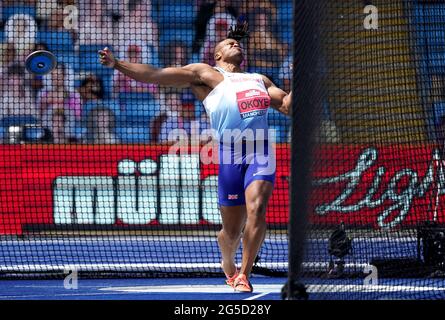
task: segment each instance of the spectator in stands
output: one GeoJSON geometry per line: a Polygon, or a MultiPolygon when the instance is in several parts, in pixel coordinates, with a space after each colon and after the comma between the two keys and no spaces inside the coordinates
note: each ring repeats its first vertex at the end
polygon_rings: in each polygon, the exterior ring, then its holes
{"type": "Polygon", "coordinates": [[[94,74],[90,74],[81,80],[80,86],[78,90],[81,98],[81,105],[86,105],[84,104],[92,102],[99,103],[104,97],[104,88],[102,80],[94,74]]]}
{"type": "MultiPolygon", "coordinates": [[[[153,84],[148,84],[136,81],[130,78],[115,70],[114,74],[113,89],[115,96],[118,97],[120,93],[132,93],[130,92],[142,93],[146,92],[154,94],[158,94],[158,87],[153,84]]],[[[130,45],[127,52],[126,59],[133,63],[143,63],[142,58],[142,50],[140,46],[136,45],[130,45]]]]}
{"type": "Polygon", "coordinates": [[[130,44],[131,45],[139,45],[143,49],[142,56],[145,58],[149,56],[148,47],[151,46],[157,49],[158,47],[158,35],[159,37],[158,27],[151,17],[152,7],[150,0],[129,0],[128,7],[124,12],[124,16],[120,19],[118,26],[117,33],[114,43],[115,46],[121,50],[120,55],[124,56],[130,44]]]}
{"type": "Polygon", "coordinates": [[[16,59],[16,51],[13,43],[4,43],[0,44],[0,80],[2,76],[2,74],[6,73],[9,67],[13,64],[17,62],[16,59]]]}
{"type": "Polygon", "coordinates": [[[167,43],[163,49],[162,58],[162,62],[164,66],[176,67],[180,67],[188,64],[189,58],[188,48],[187,44],[181,41],[172,41],[167,43]]]}
{"type": "Polygon", "coordinates": [[[74,116],[75,120],[80,120],[81,114],[81,95],[75,91],[70,89],[67,84],[67,69],[64,64],[58,64],[57,68],[51,73],[51,86],[47,89],[40,92],[38,101],[42,116],[42,117],[46,116],[53,109],[62,109],[74,116]]]}
{"type": "Polygon", "coordinates": [[[13,44],[16,50],[17,57],[17,61],[24,61],[27,55],[33,51],[36,42],[37,32],[37,26],[36,22],[33,17],[25,14],[15,14],[8,19],[5,26],[5,30],[6,42],[13,44]]]}
{"type": "MultiPolygon", "coordinates": [[[[112,17],[113,21],[114,22],[118,22],[124,14],[128,6],[129,0],[110,0],[105,2],[105,9],[107,14],[112,17]]],[[[151,7],[147,8],[151,11],[151,7]]]]}
{"type": "Polygon", "coordinates": [[[240,1],[239,12],[240,10],[240,15],[246,17],[248,21],[253,21],[255,15],[257,10],[261,10],[267,13],[271,21],[277,21],[277,9],[275,5],[269,0],[257,0],[255,1],[240,1]]]}
{"type": "Polygon", "coordinates": [[[195,39],[193,44],[193,48],[192,53],[200,53],[205,42],[206,35],[208,34],[209,27],[213,24],[209,24],[209,22],[214,15],[219,14],[224,14],[231,17],[234,21],[238,16],[238,12],[237,7],[232,4],[232,1],[228,0],[205,0],[201,1],[198,1],[197,7],[199,7],[197,15],[195,22],[195,39]]]}
{"type": "Polygon", "coordinates": [[[230,15],[226,14],[222,14],[218,13],[213,16],[210,20],[205,41],[201,51],[199,59],[202,63],[206,63],[210,65],[215,65],[214,54],[214,49],[217,43],[218,43],[226,38],[230,26],[237,22],[230,15]]]}
{"type": "Polygon", "coordinates": [[[36,6],[36,17],[39,22],[45,27],[47,27],[47,25],[50,19],[51,19],[52,11],[59,7],[59,0],[38,0],[36,6]]]}
{"type": "MultiPolygon", "coordinates": [[[[80,9],[79,18],[79,26],[78,43],[79,45],[92,44],[106,44],[111,45],[113,42],[113,20],[111,16],[107,14],[105,5],[106,1],[102,0],[86,0],[84,4],[80,9]]],[[[126,32],[130,33],[134,30],[129,31],[127,28],[126,32]]]]}
{"type": "Polygon", "coordinates": [[[281,43],[279,39],[275,36],[271,30],[270,17],[266,11],[262,10],[256,10],[254,17],[254,23],[252,27],[252,31],[250,34],[248,46],[249,54],[249,60],[248,64],[250,69],[255,72],[263,73],[273,81],[275,77],[274,71],[277,74],[276,66],[281,64],[286,51],[285,45],[281,43]]]}
{"type": "Polygon", "coordinates": [[[119,142],[114,132],[115,124],[116,121],[114,113],[108,108],[100,105],[94,108],[88,113],[86,122],[87,126],[87,131],[86,136],[85,143],[90,144],[114,144],[119,142]]]}
{"type": "Polygon", "coordinates": [[[16,64],[10,66],[4,75],[0,98],[0,118],[15,116],[31,116],[37,119],[39,118],[39,113],[32,95],[31,89],[26,85],[25,78],[25,71],[23,66],[16,64]]]}
{"type": "MultiPolygon", "coordinates": [[[[202,131],[210,128],[208,117],[206,115],[197,119],[195,114],[194,99],[186,90],[182,95],[179,92],[173,91],[166,94],[166,110],[154,119],[152,123],[152,136],[153,142],[163,144],[170,144],[178,142],[178,139],[183,139],[189,142],[192,139],[199,138],[202,131]],[[180,138],[175,132],[176,129],[182,130],[180,138]]],[[[207,142],[209,138],[205,137],[204,141],[200,142],[207,142]]]]}
{"type": "Polygon", "coordinates": [[[65,144],[75,142],[75,139],[72,133],[73,131],[71,128],[71,120],[69,113],[65,109],[61,108],[57,108],[51,110],[48,114],[47,118],[43,120],[43,126],[50,130],[51,136],[50,142],[57,144],[65,144]]]}

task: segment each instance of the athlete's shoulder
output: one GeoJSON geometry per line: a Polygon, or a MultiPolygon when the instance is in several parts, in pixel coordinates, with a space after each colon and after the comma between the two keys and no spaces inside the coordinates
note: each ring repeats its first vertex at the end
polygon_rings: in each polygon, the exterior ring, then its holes
{"type": "Polygon", "coordinates": [[[193,63],[185,66],[182,68],[194,71],[204,71],[213,70],[215,69],[211,66],[207,64],[203,63],[193,63]]]}
{"type": "Polygon", "coordinates": [[[254,73],[261,79],[262,79],[263,82],[266,87],[267,88],[275,85],[274,84],[267,76],[266,76],[262,74],[254,73]]]}
{"type": "Polygon", "coordinates": [[[223,80],[223,76],[219,74],[219,72],[209,65],[204,63],[195,63],[182,67],[190,72],[194,73],[196,80],[193,84],[199,86],[204,85],[212,89],[217,85],[223,80]]]}

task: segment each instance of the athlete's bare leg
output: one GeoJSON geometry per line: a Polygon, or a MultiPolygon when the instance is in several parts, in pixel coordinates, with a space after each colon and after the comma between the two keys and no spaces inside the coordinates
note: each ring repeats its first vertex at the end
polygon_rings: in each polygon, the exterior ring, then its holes
{"type": "Polygon", "coordinates": [[[220,209],[222,217],[223,227],[218,236],[218,242],[222,256],[222,267],[225,273],[230,276],[234,275],[236,271],[235,256],[240,244],[241,234],[246,221],[246,205],[240,206],[221,206],[220,209]]]}
{"type": "Polygon", "coordinates": [[[273,190],[273,185],[270,181],[254,180],[248,187],[245,192],[246,200],[247,218],[243,235],[243,252],[242,263],[240,273],[249,277],[252,267],[266,235],[266,210],[268,202],[273,190]]]}

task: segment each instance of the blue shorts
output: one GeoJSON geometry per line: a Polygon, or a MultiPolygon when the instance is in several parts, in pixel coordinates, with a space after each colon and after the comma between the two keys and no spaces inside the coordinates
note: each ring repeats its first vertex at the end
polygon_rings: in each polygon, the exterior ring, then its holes
{"type": "Polygon", "coordinates": [[[253,144],[248,142],[242,142],[235,146],[233,143],[231,145],[220,143],[219,154],[218,194],[220,206],[236,206],[245,204],[245,191],[250,184],[256,180],[270,181],[273,185],[275,181],[276,165],[275,155],[268,141],[261,141],[253,144]]]}

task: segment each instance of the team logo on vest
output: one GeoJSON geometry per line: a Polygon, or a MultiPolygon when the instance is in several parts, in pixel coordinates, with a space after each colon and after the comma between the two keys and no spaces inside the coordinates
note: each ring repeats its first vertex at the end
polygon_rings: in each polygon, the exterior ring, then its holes
{"type": "Polygon", "coordinates": [[[260,116],[266,114],[267,110],[270,105],[270,98],[267,92],[255,89],[237,92],[237,99],[239,111],[242,119],[250,118],[251,117],[260,116]]]}

